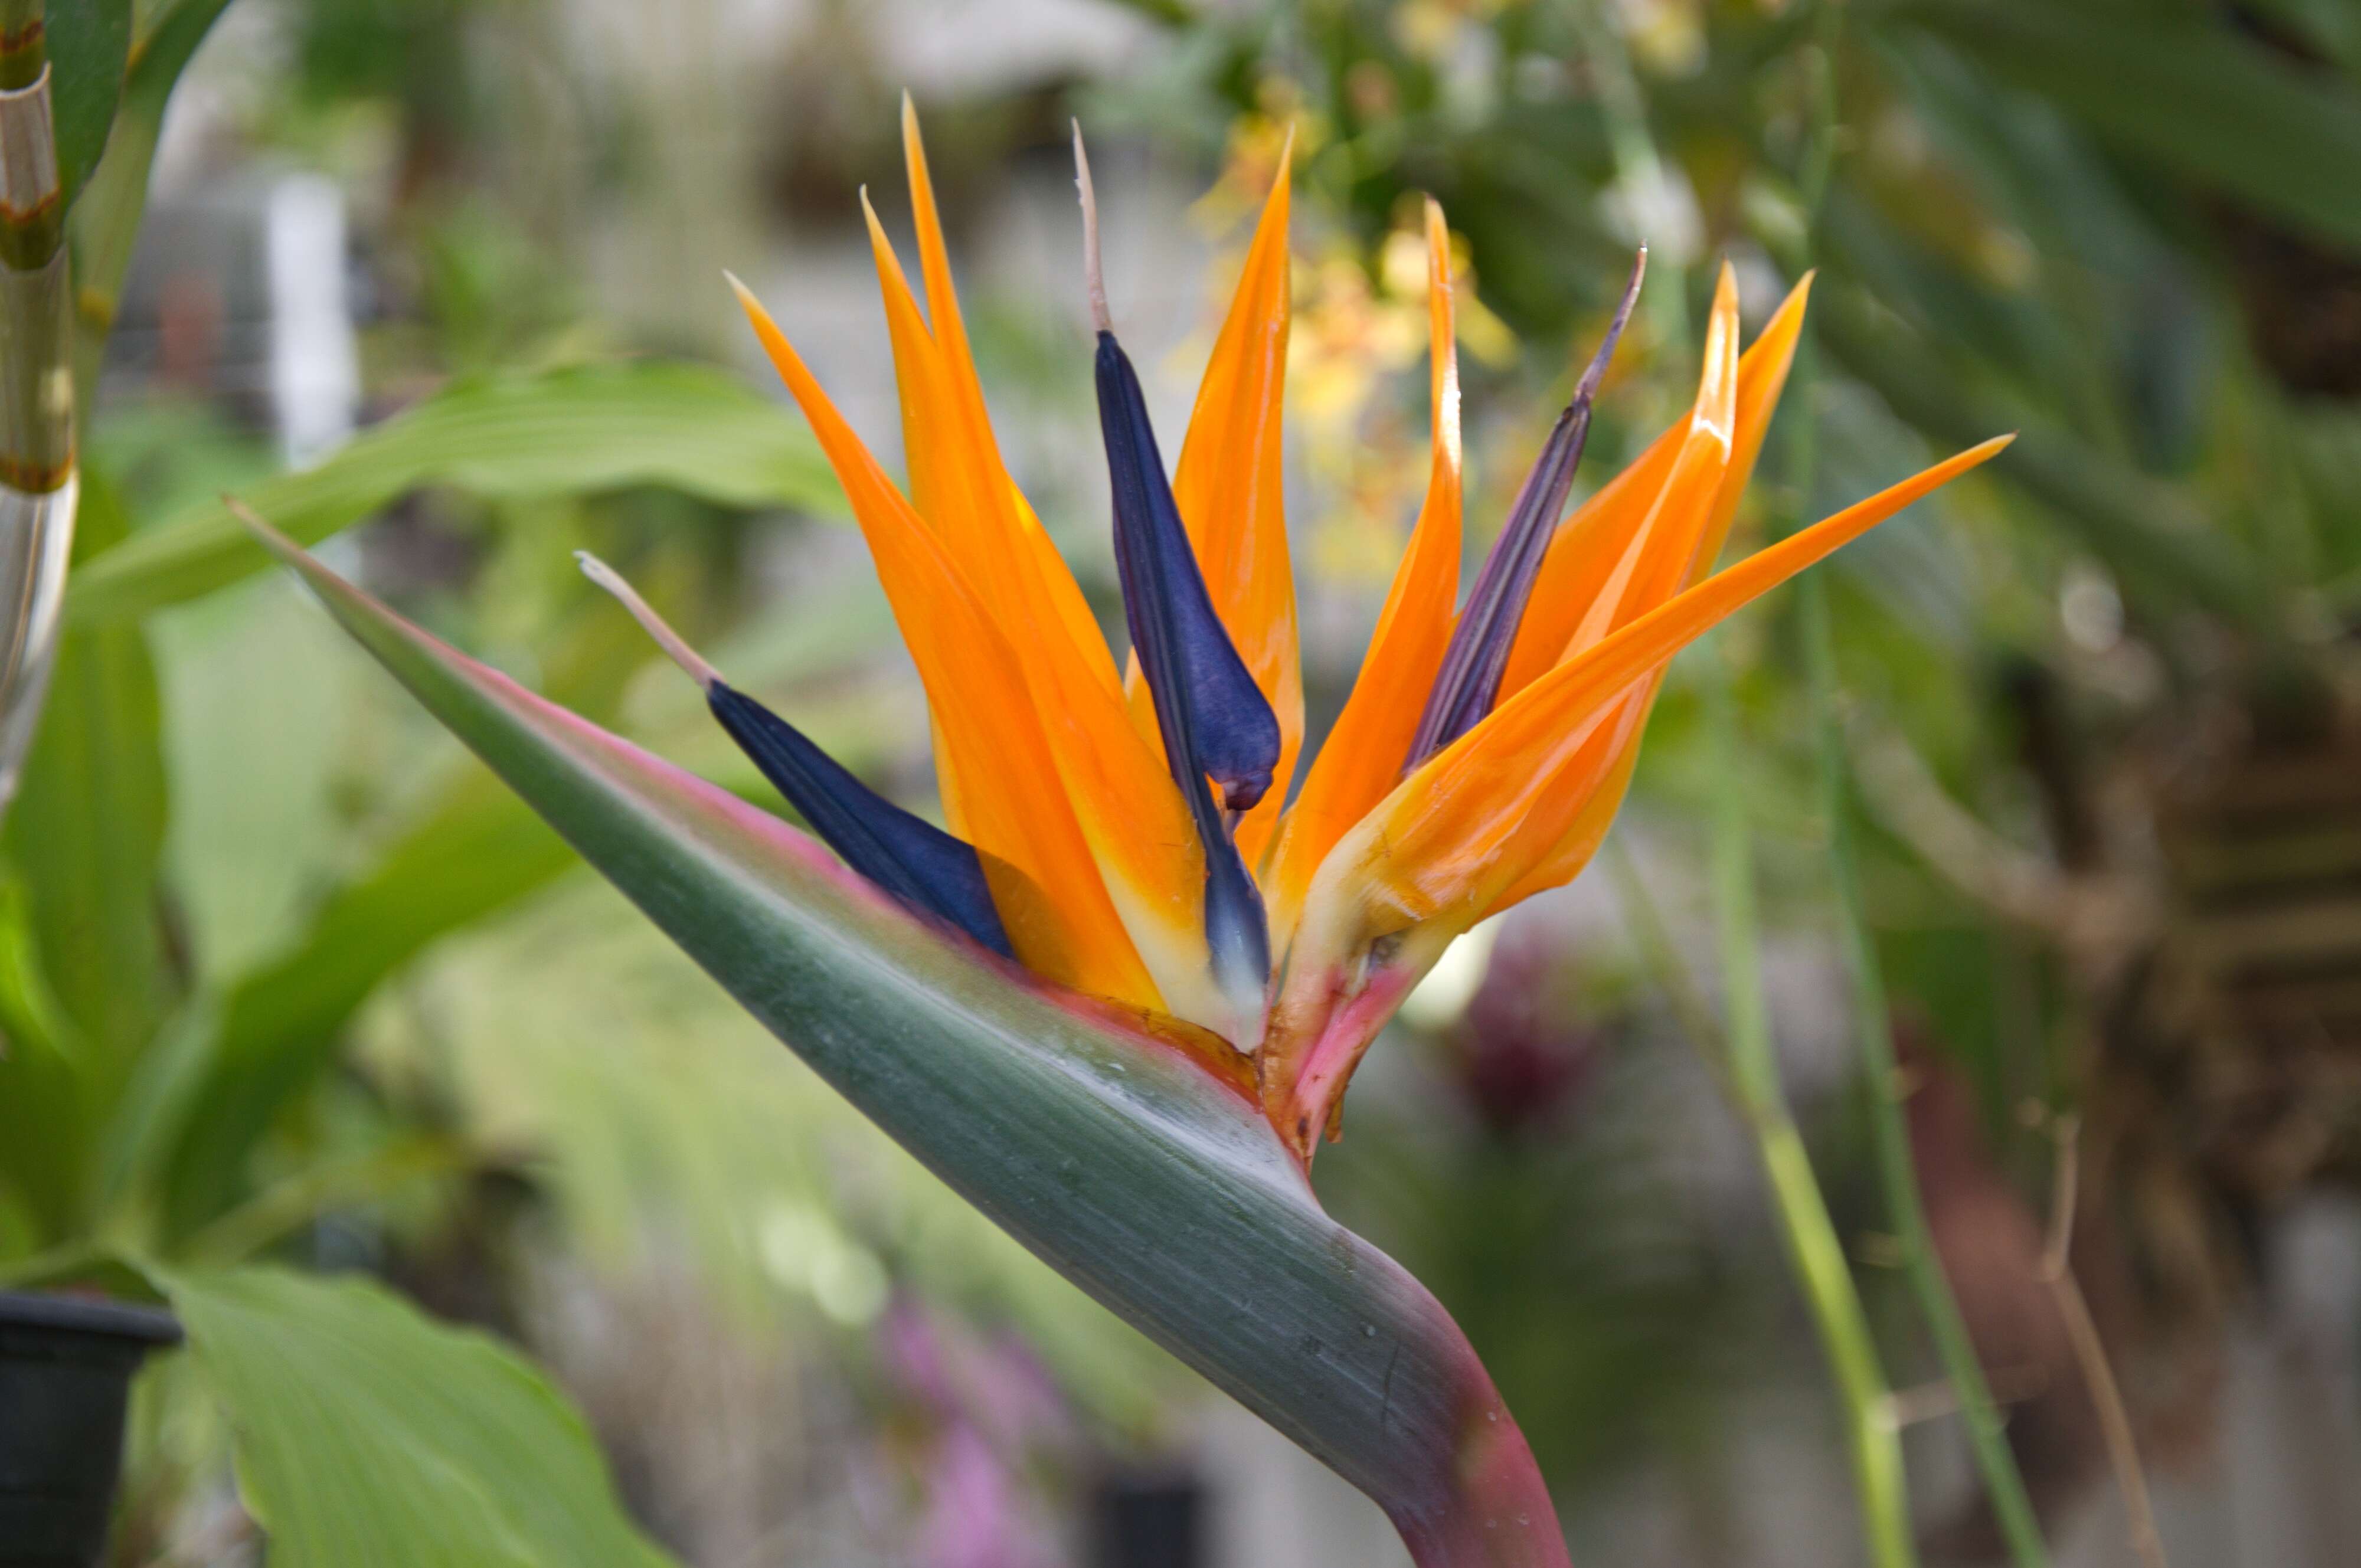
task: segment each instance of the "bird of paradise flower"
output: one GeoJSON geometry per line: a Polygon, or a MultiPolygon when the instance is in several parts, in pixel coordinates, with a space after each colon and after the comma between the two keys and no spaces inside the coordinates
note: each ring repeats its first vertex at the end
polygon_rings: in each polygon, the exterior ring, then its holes
{"type": "Polygon", "coordinates": [[[884,474],[773,321],[741,290],[751,320],[841,480],[927,690],[946,828],[875,795],[784,719],[734,689],[600,563],[584,562],[702,685],[713,714],[850,870],[776,819],[586,723],[405,623],[241,508],[239,513],[348,630],[692,956],[848,1099],[1036,1253],[1378,1499],[1422,1568],[1565,1568],[1546,1483],[1498,1391],[1448,1313],[1394,1262],[1324,1214],[1305,1178],[1356,1066],[1396,1004],[1460,932],[1582,870],[1620,806],[1666,661],[1717,620],[2000,449],[1991,441],[1712,574],[1796,345],[1805,299],[1800,285],[1742,355],[1731,276],[1719,279],[1695,406],[1624,471],[1565,515],[1592,405],[1639,275],[1461,604],[1461,467],[1447,236],[1439,209],[1426,211],[1433,406],[1429,489],[1351,697],[1293,795],[1304,725],[1279,465],[1288,322],[1287,178],[1274,181],[1170,477],[1100,287],[1087,172],[1080,159],[1100,408],[1131,654],[1119,664],[1079,588],[1001,461],[962,326],[914,116],[904,130],[926,311],[871,215],[909,454],[907,490],[884,474]]]}
{"type": "Polygon", "coordinates": [[[1569,515],[1565,509],[1600,382],[1642,283],[1643,250],[1614,317],[1461,604],[1462,459],[1448,235],[1440,205],[1426,203],[1433,448],[1427,493],[1351,696],[1290,804],[1304,729],[1295,602],[1281,499],[1282,391],[1289,323],[1289,181],[1283,154],[1169,480],[1133,366],[1115,338],[1097,258],[1096,208],[1078,127],[1075,145],[1116,558],[1132,652],[1121,669],[1072,575],[1003,463],[969,348],[916,121],[906,103],[904,140],[926,310],[863,194],[898,381],[909,485],[896,486],[842,418],[776,323],[733,277],[741,304],[842,483],[928,694],[947,831],[884,800],[782,718],[730,686],[602,563],[583,562],[700,684],[719,721],[845,862],[909,908],[1060,985],[1152,1019],[1224,1080],[1246,1087],[1301,1165],[1338,1124],[1352,1072],[1398,1003],[1455,938],[1484,918],[1576,876],[1598,847],[1626,791],[1667,661],[1728,614],[2000,451],[2010,437],[1992,439],[1713,574],[1793,360],[1811,280],[1801,281],[1742,354],[1735,277],[1720,269],[1691,411],[1569,515]]]}

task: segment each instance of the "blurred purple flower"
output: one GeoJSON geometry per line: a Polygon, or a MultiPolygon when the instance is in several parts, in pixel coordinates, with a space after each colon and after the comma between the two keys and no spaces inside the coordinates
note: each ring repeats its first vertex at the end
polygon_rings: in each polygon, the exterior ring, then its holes
{"type": "Polygon", "coordinates": [[[897,1424],[910,1444],[903,1466],[918,1485],[914,1560],[924,1568],[1052,1568],[1059,1560],[1040,1491],[1045,1477],[1071,1449],[1074,1427],[1062,1396],[1045,1366],[1014,1336],[983,1337],[906,1296],[891,1304],[877,1330],[880,1362],[903,1420],[897,1424]]]}
{"type": "Polygon", "coordinates": [[[1573,982],[1578,963],[1562,934],[1536,922],[1510,926],[1495,946],[1483,981],[1452,1035],[1452,1064],[1455,1080],[1479,1123],[1497,1138],[1512,1138],[1555,1121],[1590,1079],[1606,1031],[1582,1013],[1573,982]]]}

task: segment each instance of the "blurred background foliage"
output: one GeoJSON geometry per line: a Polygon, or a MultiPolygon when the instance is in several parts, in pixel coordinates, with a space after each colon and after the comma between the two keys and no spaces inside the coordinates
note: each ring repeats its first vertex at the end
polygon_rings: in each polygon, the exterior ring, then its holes
{"type": "MultiPolygon", "coordinates": [[[[1404,537],[1425,468],[1419,194],[1444,203],[1461,266],[1472,551],[1486,543],[1624,277],[1631,247],[1651,246],[1650,284],[1590,443],[1587,489],[1685,407],[1714,267],[1737,267],[1751,329],[1809,257],[1815,372],[1783,417],[1733,551],[2000,429],[2022,432],[1988,476],[1947,491],[1828,567],[1863,890],[1919,1093],[1910,1108],[1939,1248],[2062,1559],[2120,1562],[2105,1457],[2038,1275],[2040,1219],[2074,1117],[2080,1127],[2076,1263],[2187,1560],[2225,1561],[2216,1514],[2241,1514],[2241,1560],[2329,1564],[2361,1550],[2355,1504],[2332,1480],[2357,1450],[2351,1187],[2361,1168],[2361,16],[2346,0],[1849,0],[1831,59],[1807,0],[244,0],[227,9],[164,120],[150,217],[132,258],[88,435],[71,638],[0,883],[8,1075],[0,1099],[0,1272],[68,1268],[94,1245],[199,1275],[235,1261],[368,1270],[434,1316],[493,1331],[548,1367],[601,1442],[635,1525],[683,1562],[1126,1563],[1125,1510],[1210,1497],[1204,1563],[1363,1562],[1350,1505],[1028,1258],[824,1093],[249,553],[214,499],[225,488],[313,540],[400,609],[553,696],[763,798],[570,553],[595,548],[760,695],[875,780],[925,805],[927,725],[879,594],[801,426],[773,406],[716,272],[726,264],[780,308],[863,433],[899,448],[855,192],[904,233],[896,98],[923,115],[1003,444],[1095,602],[1113,612],[1064,156],[1066,116],[1105,148],[1109,258],[1168,427],[1180,416],[1283,136],[1297,137],[1290,499],[1315,729],[1339,707],[1404,537]],[[324,280],[274,271],[278,203],[326,200],[337,226],[324,280]],[[1840,135],[1817,212],[1806,204],[1818,73],[1840,135]],[[1815,444],[1808,494],[1792,460],[1799,423],[1815,444]]],[[[1668,684],[1615,844],[1581,886],[1468,939],[1418,995],[1319,1169],[1323,1193],[1461,1318],[1566,1499],[1590,1555],[1631,1563],[1842,1562],[1853,1541],[1834,1423],[1738,1127],[1703,1066],[1719,1003],[1702,883],[1719,768],[1702,714],[1708,659],[1735,682],[1773,1008],[1794,1093],[1901,1385],[1934,1375],[1888,1264],[1851,1070],[1803,655],[1785,602],[1742,618],[1668,684]]],[[[146,1393],[121,1557],[127,1563],[250,1561],[250,1509],[280,1482],[251,1464],[242,1505],[189,1368],[167,1363],[146,1393]]],[[[1982,1523],[1941,1420],[1913,1428],[1929,1545],[1969,1552],[1982,1523]]],[[[215,1288],[200,1318],[271,1322],[297,1275],[215,1288]]],[[[363,1343],[379,1303],[313,1304],[363,1343]]]]}

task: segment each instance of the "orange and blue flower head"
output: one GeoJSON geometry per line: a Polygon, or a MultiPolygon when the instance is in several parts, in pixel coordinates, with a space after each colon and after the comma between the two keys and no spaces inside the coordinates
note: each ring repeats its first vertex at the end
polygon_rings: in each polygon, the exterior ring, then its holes
{"type": "Polygon", "coordinates": [[[702,685],[718,720],[816,832],[854,870],[916,914],[1057,984],[1140,1015],[1251,1095],[1301,1162],[1334,1126],[1348,1077],[1388,1017],[1455,938],[1487,916],[1576,876],[1599,845],[1628,785],[1648,715],[1672,654],[1742,605],[1996,453],[2007,438],[1984,443],[1714,574],[1798,342],[1808,278],[1741,354],[1734,278],[1723,268],[1707,328],[1703,371],[1690,412],[1600,489],[1566,510],[1595,398],[1641,284],[1641,267],[1461,604],[1462,472],[1449,243],[1440,207],[1427,203],[1432,457],[1426,495],[1350,697],[1290,798],[1305,728],[1293,584],[1281,501],[1282,393],[1289,330],[1288,181],[1282,158],[1169,477],[1136,372],[1114,333],[1096,260],[1095,207],[1076,137],[1115,555],[1131,652],[1120,667],[1082,590],[1002,461],[961,323],[917,122],[905,104],[905,143],[925,310],[863,195],[895,360],[908,471],[906,488],[885,475],[763,308],[740,285],[741,303],[841,482],[927,691],[945,827],[886,802],[779,716],[729,685],[600,564],[585,561],[702,685]]]}

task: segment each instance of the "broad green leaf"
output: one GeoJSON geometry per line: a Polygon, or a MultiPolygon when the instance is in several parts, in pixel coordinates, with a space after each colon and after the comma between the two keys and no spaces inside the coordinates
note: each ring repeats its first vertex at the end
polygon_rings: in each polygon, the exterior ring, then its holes
{"type": "MultiPolygon", "coordinates": [[[[139,1090],[114,1132],[123,1163],[117,1176],[148,1182],[160,1194],[173,1234],[207,1222],[239,1194],[252,1147],[285,1104],[306,1091],[335,1059],[350,1018],[386,979],[435,941],[534,894],[577,863],[575,853],[492,775],[471,768],[365,871],[328,895],[296,944],[230,986],[215,1024],[183,1052],[142,1061],[139,1090]]],[[[834,668],[891,630],[890,614],[872,578],[718,650],[732,671],[757,683],[834,668]]],[[[549,663],[551,694],[594,718],[611,713],[648,656],[644,636],[620,607],[601,594],[569,629],[549,663]]],[[[769,790],[727,745],[729,787],[769,790]]],[[[709,727],[703,703],[681,682],[683,708],[701,729],[709,727]]],[[[864,742],[851,735],[830,751],[856,765],[864,742]]]]}
{"type": "Polygon", "coordinates": [[[50,0],[45,9],[44,36],[52,74],[52,112],[61,203],[70,208],[104,148],[124,86],[131,28],[131,0],[50,0]]]}
{"type": "Polygon", "coordinates": [[[354,636],[726,989],[868,1117],[1035,1254],[1242,1401],[1381,1503],[1423,1565],[1565,1563],[1547,1496],[1521,1434],[1459,1331],[1429,1293],[1390,1259],[1327,1217],[1252,1101],[1169,1045],[934,936],[781,821],[566,713],[410,627],[282,540],[276,546],[354,636]]]}
{"type": "Polygon", "coordinates": [[[602,1458],[582,1420],[539,1372],[482,1333],[437,1325],[380,1286],[357,1278],[325,1280],[269,1266],[214,1272],[151,1272],[180,1316],[202,1377],[225,1409],[236,1440],[242,1499],[266,1534],[272,1568],[655,1568],[669,1560],[633,1528],[614,1497],[602,1458]]]}
{"type": "MultiPolygon", "coordinates": [[[[464,379],[363,434],[313,468],[270,479],[243,498],[302,543],[317,543],[421,485],[449,485],[489,499],[593,493],[642,485],[664,486],[726,505],[840,510],[840,493],[809,438],[776,405],[733,378],[703,367],[659,362],[622,362],[524,376],[464,379]]],[[[77,573],[67,601],[69,618],[84,621],[136,615],[206,592],[258,570],[268,559],[221,504],[212,502],[142,533],[77,573]]]]}
{"type": "Polygon", "coordinates": [[[2346,76],[2301,68],[2200,8],[2074,3],[2070,0],[1913,0],[1902,9],[2008,79],[2033,90],[2130,151],[2164,160],[2190,177],[2347,246],[2361,245],[2361,203],[2354,199],[2353,170],[2361,166],[2361,93],[2346,76]]]}
{"type": "Polygon", "coordinates": [[[68,220],[80,320],[76,349],[76,383],[86,403],[145,208],[149,174],[168,101],[180,76],[229,0],[161,0],[145,10],[103,152],[68,220]]]}
{"type": "Polygon", "coordinates": [[[12,878],[0,885],[0,1199],[14,1197],[14,1207],[33,1222],[42,1242],[61,1242],[80,1220],[85,1194],[88,1114],[84,1081],[71,1025],[66,1022],[39,965],[22,883],[12,878]]]}
{"type": "Polygon", "coordinates": [[[335,1058],[344,1025],[391,971],[434,940],[545,885],[577,862],[572,850],[493,780],[475,773],[368,873],[335,894],[299,946],[232,989],[201,1063],[181,1066],[186,1077],[165,1109],[170,1124],[148,1134],[166,1139],[160,1190],[170,1227],[179,1232],[203,1223],[234,1198],[250,1149],[286,1102],[310,1085],[335,1058]]]}
{"type": "MultiPolygon", "coordinates": [[[[156,889],[165,828],[166,790],[156,677],[143,632],[135,625],[69,629],[60,641],[44,716],[0,843],[22,879],[35,942],[50,991],[89,1057],[84,1065],[94,1085],[109,1084],[150,1035],[165,1006],[169,984],[156,889]]],[[[119,501],[100,475],[84,474],[76,538],[76,564],[128,532],[119,501]]]]}
{"type": "MultiPolygon", "coordinates": [[[[175,1234],[206,1222],[235,1198],[246,1172],[247,1156],[280,1108],[334,1062],[346,1023],[386,977],[432,942],[535,891],[577,863],[572,851],[491,776],[471,767],[368,869],[328,896],[295,946],[236,981],[224,1000],[218,1023],[185,1060],[158,1059],[137,1113],[147,1124],[123,1135],[139,1146],[126,1157],[156,1184],[175,1234]]],[[[603,596],[576,623],[551,664],[551,689],[593,715],[610,712],[645,656],[638,628],[603,596]]]]}

